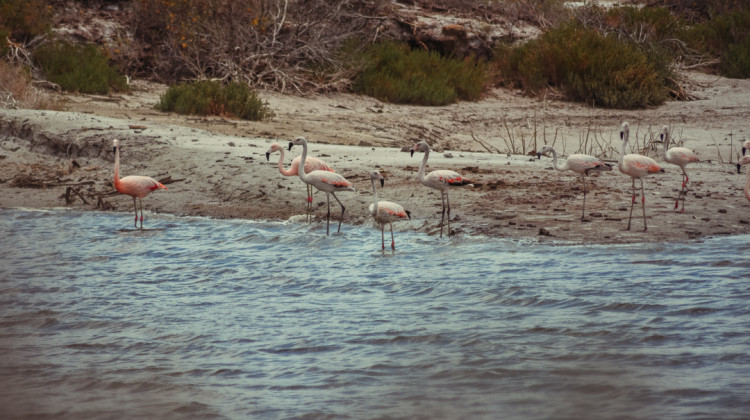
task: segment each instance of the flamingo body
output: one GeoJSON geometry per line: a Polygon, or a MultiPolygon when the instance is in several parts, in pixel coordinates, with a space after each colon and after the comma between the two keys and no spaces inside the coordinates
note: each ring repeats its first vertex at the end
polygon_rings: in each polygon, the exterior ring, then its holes
{"type": "Polygon", "coordinates": [[[451,170],[435,170],[426,175],[425,174],[426,163],[429,157],[430,147],[426,142],[421,141],[412,145],[410,153],[413,157],[414,151],[420,151],[425,153],[418,174],[418,178],[421,183],[427,187],[439,190],[441,193],[442,211],[440,227],[441,227],[441,238],[442,236],[442,228],[444,223],[446,210],[447,208],[448,224],[448,232],[450,236],[450,205],[448,193],[449,190],[458,187],[473,187],[472,181],[451,170]]]}
{"type": "Polygon", "coordinates": [[[338,231],[340,232],[341,223],[343,219],[345,208],[338,198],[334,195],[338,191],[356,191],[352,184],[341,175],[337,173],[323,170],[316,170],[309,173],[305,172],[308,146],[305,137],[297,137],[294,141],[289,143],[289,150],[295,145],[303,145],[303,151],[298,169],[298,175],[302,181],[309,185],[311,185],[317,189],[326,193],[328,206],[327,219],[327,235],[329,232],[330,210],[330,194],[334,197],[341,207],[342,211],[341,218],[339,222],[338,231]]]}
{"type": "Polygon", "coordinates": [[[682,171],[682,187],[679,195],[675,203],[675,212],[679,205],[679,201],[682,200],[683,204],[681,212],[684,212],[684,206],[685,196],[687,192],[686,185],[689,180],[686,170],[686,166],[691,163],[699,162],[698,156],[690,149],[683,147],[678,147],[668,148],[670,136],[669,128],[667,126],[663,126],[662,131],[660,135],[663,143],[663,159],[667,162],[679,166],[682,171]]]}
{"type": "Polygon", "coordinates": [[[582,154],[576,154],[570,155],[563,166],[558,167],[557,158],[557,152],[550,146],[544,146],[538,154],[539,159],[542,154],[553,153],[553,165],[556,170],[561,171],[570,170],[580,175],[583,183],[583,203],[581,221],[585,220],[585,204],[587,191],[586,186],[585,177],[593,172],[608,171],[612,171],[612,166],[593,156],[582,154]]]}
{"type": "MultiPolygon", "coordinates": [[[[270,154],[278,151],[281,154],[278,162],[278,168],[280,173],[285,176],[298,176],[299,172],[299,166],[301,159],[300,155],[294,158],[289,169],[285,169],[283,166],[284,156],[284,148],[277,143],[273,143],[265,153],[267,160],[270,160],[270,154]]],[[[308,157],[305,162],[305,172],[309,173],[316,170],[320,170],[333,172],[333,170],[328,164],[321,160],[313,157],[308,157]]],[[[306,210],[308,215],[312,210],[312,187],[308,184],[306,184],[307,194],[307,205],[306,210]]]]}
{"type": "Polygon", "coordinates": [[[374,219],[381,227],[381,241],[382,249],[385,249],[384,240],[384,225],[389,223],[391,231],[392,239],[391,247],[395,250],[395,242],[393,234],[393,227],[392,223],[395,221],[410,219],[410,212],[406,210],[399,204],[388,201],[379,201],[377,194],[375,182],[377,179],[384,187],[384,179],[378,171],[372,171],[370,175],[374,198],[374,202],[369,207],[369,211],[374,219]]]}
{"type": "Polygon", "coordinates": [[[138,208],[136,205],[136,198],[138,198],[141,210],[140,223],[140,229],[142,229],[143,220],[142,199],[153,191],[161,188],[167,190],[163,184],[149,177],[133,175],[120,178],[119,173],[120,164],[119,159],[119,140],[115,139],[113,145],[115,156],[114,179],[113,181],[115,189],[120,193],[133,197],[135,213],[135,221],[134,226],[138,228],[138,208]]]}
{"type": "Polygon", "coordinates": [[[631,177],[632,183],[632,198],[628,226],[627,230],[630,230],[632,218],[632,213],[636,195],[635,188],[635,179],[640,179],[644,226],[644,231],[647,230],[645,207],[645,196],[644,191],[643,178],[651,174],[658,173],[663,171],[656,161],[649,157],[638,154],[625,154],[629,136],[629,122],[623,122],[621,128],[620,136],[623,141],[622,146],[622,152],[618,164],[618,168],[620,172],[631,177]]]}

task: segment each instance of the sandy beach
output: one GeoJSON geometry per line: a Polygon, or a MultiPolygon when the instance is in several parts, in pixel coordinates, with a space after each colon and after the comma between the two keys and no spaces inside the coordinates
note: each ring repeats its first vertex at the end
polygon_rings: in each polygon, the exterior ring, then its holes
{"type": "MultiPolygon", "coordinates": [[[[131,95],[59,95],[67,111],[0,110],[0,208],[33,207],[132,212],[132,198],[114,194],[112,139],[121,139],[121,175],[147,175],[164,182],[169,191],[157,191],[144,199],[147,227],[150,212],[228,218],[296,220],[304,224],[305,186],[298,177],[282,177],[277,168],[279,153],[266,160],[265,152],[273,141],[285,146],[296,136],[305,136],[310,144],[310,155],[323,159],[354,184],[358,191],[337,194],[346,207],[344,224],[372,224],[367,208],[373,199],[368,172],[377,168],[387,180],[379,198],[399,203],[412,212],[412,221],[396,223],[395,230],[417,230],[429,235],[439,234],[440,194],[421,185],[416,176],[423,154],[409,155],[407,148],[421,139],[433,146],[427,170],[452,169],[473,180],[475,186],[451,192],[453,234],[589,243],[608,243],[694,240],[710,236],[750,233],[750,205],[741,192],[747,175],[737,173],[735,165],[750,113],[750,82],[696,73],[685,74],[694,101],[671,102],[654,109],[625,111],[594,108],[550,98],[536,100],[508,90],[496,89],[479,102],[465,102],[443,107],[422,107],[387,104],[368,97],[345,94],[300,96],[260,92],[276,115],[271,121],[259,122],[160,113],[152,108],[167,86],[135,80],[131,95]],[[626,230],[631,202],[631,179],[616,170],[589,177],[585,223],[580,220],[583,188],[577,174],[552,170],[552,158],[537,159],[533,152],[550,143],[564,156],[579,152],[599,154],[615,166],[620,153],[619,128],[624,120],[631,124],[631,145],[639,147],[657,137],[662,125],[670,125],[675,140],[698,153],[702,162],[688,166],[690,179],[684,214],[673,211],[681,183],[681,168],[664,162],[655,151],[650,151],[666,172],[645,179],[648,231],[644,233],[640,197],[635,205],[631,231],[626,230]]],[[[325,235],[325,193],[314,193],[315,221],[321,235],[325,235]]],[[[285,155],[285,167],[302,151],[298,145],[285,155]]],[[[340,208],[333,201],[332,222],[337,224],[340,208]]],[[[131,219],[123,215],[122,227],[128,227],[131,219]]]]}

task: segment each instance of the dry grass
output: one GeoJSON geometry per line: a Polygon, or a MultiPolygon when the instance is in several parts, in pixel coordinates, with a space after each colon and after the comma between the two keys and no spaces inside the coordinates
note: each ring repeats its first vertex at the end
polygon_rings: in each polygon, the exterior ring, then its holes
{"type": "Polygon", "coordinates": [[[3,61],[0,61],[0,109],[41,109],[62,110],[62,104],[57,101],[53,100],[44,92],[38,88],[34,87],[30,76],[25,68],[17,66],[13,66],[3,61]]]}

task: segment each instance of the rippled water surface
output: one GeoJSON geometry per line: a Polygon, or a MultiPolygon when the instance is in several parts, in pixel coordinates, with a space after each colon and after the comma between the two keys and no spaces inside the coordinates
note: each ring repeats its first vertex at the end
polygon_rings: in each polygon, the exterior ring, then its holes
{"type": "Polygon", "coordinates": [[[699,243],[578,246],[464,237],[444,240],[411,232],[396,232],[397,252],[380,253],[379,232],[373,228],[344,226],[340,235],[325,236],[324,226],[152,216],[145,221],[154,231],[119,231],[132,223],[128,214],[1,210],[0,215],[0,403],[4,417],[105,418],[675,418],[745,418],[750,411],[750,236],[712,238],[699,243]]]}

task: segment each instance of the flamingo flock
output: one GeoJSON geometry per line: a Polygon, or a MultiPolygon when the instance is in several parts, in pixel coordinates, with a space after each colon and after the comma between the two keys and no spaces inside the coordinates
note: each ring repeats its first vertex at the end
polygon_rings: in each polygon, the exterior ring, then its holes
{"type": "MultiPolygon", "coordinates": [[[[276,143],[271,144],[265,154],[268,162],[272,153],[280,152],[278,171],[285,176],[298,176],[307,188],[307,210],[309,217],[312,210],[312,188],[325,192],[327,200],[326,235],[330,234],[330,196],[334,198],[341,208],[337,232],[340,232],[346,209],[336,192],[356,192],[354,185],[343,176],[335,172],[332,167],[321,160],[308,155],[308,141],[303,137],[298,137],[289,143],[288,151],[296,145],[302,146],[302,155],[294,158],[289,169],[284,169],[284,147],[276,143]]],[[[443,235],[443,227],[447,224],[450,237],[451,208],[449,190],[474,186],[471,180],[452,170],[441,169],[425,173],[431,147],[424,140],[411,145],[410,156],[419,151],[424,154],[416,178],[423,186],[440,191],[441,199],[440,237],[443,235]]],[[[631,229],[633,211],[637,195],[636,179],[640,180],[640,192],[643,215],[643,230],[647,232],[644,177],[665,171],[654,159],[640,154],[627,153],[630,127],[628,122],[623,122],[620,129],[621,151],[617,164],[619,171],[631,178],[632,195],[627,230],[631,229]]],[[[143,210],[142,199],[153,191],[167,188],[161,183],[149,177],[133,175],[120,178],[120,140],[114,139],[113,147],[115,157],[114,176],[114,186],[117,192],[133,197],[135,217],[134,227],[143,229],[143,210]],[[136,197],[140,205],[140,219],[136,197]]],[[[411,220],[411,213],[399,204],[378,199],[377,184],[384,188],[385,178],[375,169],[369,173],[373,195],[373,202],[369,207],[369,212],[381,231],[381,249],[385,249],[385,225],[389,224],[391,233],[391,248],[395,251],[395,241],[392,222],[411,220]]],[[[612,171],[611,165],[593,156],[582,154],[569,155],[563,165],[558,165],[558,153],[553,147],[544,145],[536,157],[552,155],[554,169],[558,171],[572,171],[580,176],[583,187],[583,196],[581,220],[586,222],[585,211],[587,190],[586,177],[594,173],[612,171]]],[[[684,213],[688,179],[686,165],[700,161],[698,157],[692,150],[682,147],[669,147],[671,130],[665,125],[659,134],[663,146],[662,157],[665,162],[681,167],[682,175],[681,189],[675,203],[675,211],[678,211],[680,200],[682,204],[680,212],[684,213]]],[[[744,156],[746,151],[750,149],[750,141],[746,141],[742,149],[743,155],[736,167],[739,174],[742,165],[750,165],[750,156],[744,156]]],[[[749,170],[743,194],[750,200],[750,172],[749,170]]]]}

